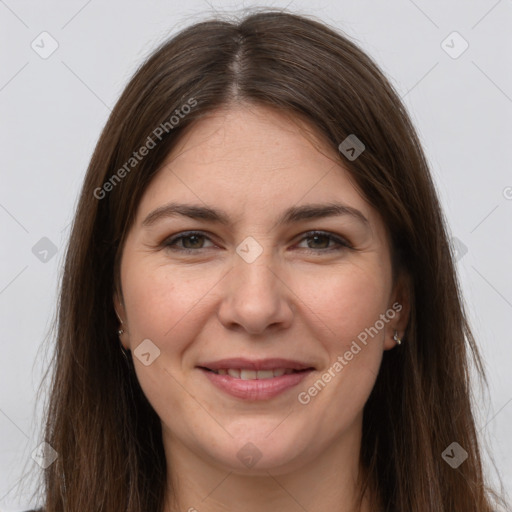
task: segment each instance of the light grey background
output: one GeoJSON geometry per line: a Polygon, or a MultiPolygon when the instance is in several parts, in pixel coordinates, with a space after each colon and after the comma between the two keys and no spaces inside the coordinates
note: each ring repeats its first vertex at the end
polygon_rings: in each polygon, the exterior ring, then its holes
{"type": "MultiPolygon", "coordinates": [[[[1,318],[0,397],[0,509],[13,510],[28,508],[27,487],[18,484],[22,471],[41,471],[30,455],[39,442],[39,411],[36,393],[46,359],[39,348],[47,333],[55,310],[58,277],[73,211],[84,174],[96,141],[112,107],[133,72],[147,54],[167,36],[215,11],[229,11],[258,4],[252,2],[198,1],[156,1],[98,0],[44,1],[0,0],[0,137],[1,145],[0,232],[1,236],[0,301],[1,318]],[[58,248],[55,256],[31,249],[44,236],[58,248]],[[50,50],[51,40],[39,34],[46,30],[58,44],[58,49],[45,60],[31,46],[32,42],[41,52],[50,50]]],[[[443,1],[397,0],[383,2],[355,0],[292,1],[267,4],[314,15],[349,34],[377,61],[404,99],[425,148],[460,259],[457,263],[469,315],[488,370],[490,394],[482,396],[477,392],[478,424],[508,491],[512,490],[512,371],[512,342],[509,322],[512,316],[512,274],[510,270],[512,247],[512,180],[510,150],[512,138],[512,0],[443,1]],[[457,31],[470,47],[456,58],[464,43],[451,32],[457,31]]]]}

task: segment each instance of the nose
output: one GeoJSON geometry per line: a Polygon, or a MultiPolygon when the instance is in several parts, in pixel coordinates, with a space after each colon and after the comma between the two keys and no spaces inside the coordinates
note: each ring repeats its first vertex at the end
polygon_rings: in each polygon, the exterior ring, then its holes
{"type": "Polygon", "coordinates": [[[292,305],[293,293],[286,285],[284,276],[280,275],[277,263],[272,261],[272,254],[265,250],[256,261],[249,263],[240,258],[236,257],[233,269],[229,272],[224,281],[223,299],[219,307],[218,316],[222,324],[228,329],[242,330],[251,335],[263,334],[270,330],[284,329],[290,326],[293,318],[293,309],[292,305]]]}

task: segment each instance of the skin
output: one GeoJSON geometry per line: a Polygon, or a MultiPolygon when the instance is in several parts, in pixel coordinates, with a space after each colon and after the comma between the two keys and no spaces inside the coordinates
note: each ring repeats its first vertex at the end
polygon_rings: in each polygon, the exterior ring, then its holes
{"type": "MultiPolygon", "coordinates": [[[[148,367],[134,355],[136,373],[142,389],[162,421],[163,438],[170,481],[165,511],[300,511],[353,511],[358,474],[363,408],[375,382],[384,350],[395,349],[394,332],[402,336],[407,322],[408,305],[401,279],[393,284],[388,233],[378,213],[362,197],[341,162],[340,155],[314,135],[307,125],[266,107],[238,104],[203,118],[181,139],[145,192],[125,244],[121,264],[121,293],[113,298],[116,310],[123,323],[122,345],[134,353],[143,339],[150,339],[161,353],[148,367]],[[235,398],[214,387],[197,367],[198,363],[236,356],[254,359],[281,357],[304,361],[316,369],[295,387],[269,400],[249,401],[235,398]],[[298,394],[309,389],[349,348],[360,333],[374,324],[396,301],[403,307],[362,348],[308,404],[299,403],[298,394]],[[361,211],[368,221],[368,225],[347,214],[276,226],[278,215],[290,206],[337,201],[361,211]],[[161,218],[148,227],[142,223],[151,212],[171,201],[220,208],[229,215],[230,226],[179,216],[161,218]],[[236,253],[237,246],[250,235],[264,251],[250,264],[236,253]],[[258,463],[248,468],[236,455],[250,441],[262,453],[258,463]],[[164,241],[187,230],[203,231],[203,237],[182,240],[167,248],[164,241]],[[353,249],[337,245],[335,239],[306,237],[310,230],[320,230],[349,241],[353,249]],[[178,252],[184,247],[196,252],[178,252]]],[[[372,510],[366,497],[360,511],[372,510]]]]}

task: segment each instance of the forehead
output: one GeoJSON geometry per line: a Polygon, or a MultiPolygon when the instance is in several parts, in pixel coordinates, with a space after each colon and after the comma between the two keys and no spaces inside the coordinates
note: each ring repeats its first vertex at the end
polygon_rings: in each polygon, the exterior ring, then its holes
{"type": "Polygon", "coordinates": [[[336,151],[318,136],[311,127],[299,119],[267,107],[248,105],[243,105],[214,112],[194,123],[167,157],[162,167],[148,187],[140,203],[136,222],[141,221],[151,210],[171,201],[201,203],[221,208],[233,216],[234,223],[250,217],[258,222],[273,221],[281,212],[292,205],[311,203],[340,202],[361,211],[377,230],[381,222],[379,216],[360,194],[348,171],[344,169],[336,151]]]}
{"type": "Polygon", "coordinates": [[[268,107],[250,104],[242,104],[213,112],[194,124],[187,132],[164,162],[175,169],[184,165],[188,166],[192,165],[215,171],[218,175],[235,173],[241,179],[251,178],[264,180],[272,177],[284,179],[292,174],[296,177],[306,178],[305,168],[321,171],[326,165],[330,167],[336,163],[337,154],[326,144],[319,141],[318,136],[310,126],[298,118],[268,107]]]}

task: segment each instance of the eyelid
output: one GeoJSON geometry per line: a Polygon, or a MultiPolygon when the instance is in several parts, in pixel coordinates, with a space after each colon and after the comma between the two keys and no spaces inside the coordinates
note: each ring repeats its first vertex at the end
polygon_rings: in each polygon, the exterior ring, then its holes
{"type": "MultiPolygon", "coordinates": [[[[323,249],[300,248],[312,253],[324,253],[338,250],[354,249],[353,245],[345,238],[341,236],[327,231],[317,230],[311,230],[298,235],[301,237],[297,243],[301,242],[316,235],[325,236],[331,241],[335,242],[336,246],[323,249]]],[[[192,230],[178,233],[166,238],[160,245],[165,248],[168,248],[175,251],[188,253],[197,252],[203,249],[208,249],[212,247],[194,249],[177,247],[175,243],[181,240],[195,235],[200,236],[214,243],[208,233],[203,231],[192,230]]]]}
{"type": "Polygon", "coordinates": [[[352,244],[345,238],[341,236],[327,231],[319,230],[311,230],[300,235],[301,237],[299,243],[308,238],[310,238],[316,235],[324,236],[335,242],[338,246],[332,247],[325,249],[305,249],[312,252],[326,252],[335,250],[348,249],[353,249],[352,244]]]}
{"type": "Polygon", "coordinates": [[[212,242],[211,237],[207,232],[201,231],[192,230],[190,231],[184,231],[171,236],[164,239],[160,245],[165,248],[169,248],[175,250],[183,252],[197,252],[205,248],[196,249],[180,248],[173,244],[183,239],[188,238],[195,235],[203,237],[208,240],[212,242]]]}

